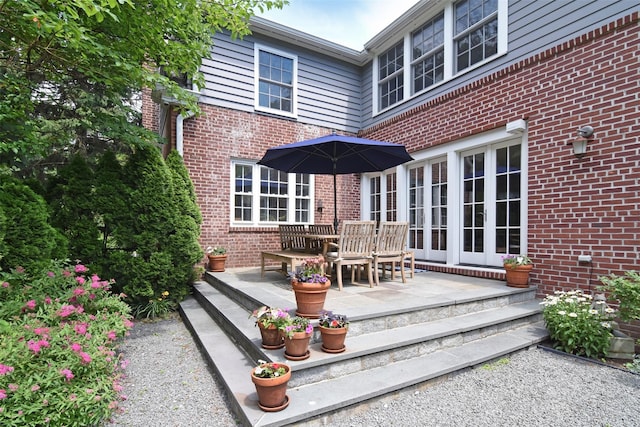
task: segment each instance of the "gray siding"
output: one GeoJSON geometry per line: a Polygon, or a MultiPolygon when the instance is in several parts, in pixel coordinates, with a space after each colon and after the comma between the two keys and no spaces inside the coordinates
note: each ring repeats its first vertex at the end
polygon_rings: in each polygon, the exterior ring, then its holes
{"type": "Polygon", "coordinates": [[[254,43],[298,56],[298,121],[339,130],[355,132],[360,128],[361,95],[361,71],[360,67],[308,50],[258,35],[249,36],[242,40],[232,40],[225,34],[215,34],[211,59],[204,59],[202,70],[205,76],[206,86],[201,92],[200,102],[213,105],[250,112],[254,112],[254,43]]]}
{"type": "MultiPolygon", "coordinates": [[[[508,53],[474,70],[461,75],[431,90],[414,97],[372,118],[373,104],[376,100],[372,98],[372,57],[362,66],[324,54],[320,48],[313,50],[260,34],[251,35],[242,40],[232,40],[225,34],[215,34],[211,59],[205,59],[202,68],[206,81],[206,86],[201,92],[201,102],[254,113],[254,42],[298,56],[298,122],[353,132],[372,126],[448,92],[564,42],[640,9],[639,1],[633,0],[509,0],[509,16],[508,53]]],[[[404,35],[397,33],[388,39],[397,43],[404,35]]]]}
{"type": "MultiPolygon", "coordinates": [[[[372,85],[371,61],[365,66],[368,70],[364,73],[363,90],[362,96],[365,108],[362,115],[362,128],[367,128],[455,89],[534,55],[622,17],[640,9],[640,3],[635,0],[578,0],[574,1],[562,0],[509,0],[509,21],[508,50],[507,54],[475,70],[459,76],[440,86],[413,98],[372,118],[372,102],[378,102],[371,99],[372,85]]],[[[398,34],[397,41],[403,36],[398,34]]]]}

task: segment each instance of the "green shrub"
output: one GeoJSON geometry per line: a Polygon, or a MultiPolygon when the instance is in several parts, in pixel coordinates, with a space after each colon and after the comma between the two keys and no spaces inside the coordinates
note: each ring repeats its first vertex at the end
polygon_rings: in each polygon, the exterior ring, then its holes
{"type": "Polygon", "coordinates": [[[3,427],[52,425],[59,426],[78,426],[97,425],[110,417],[121,399],[121,371],[126,364],[116,353],[116,342],[131,326],[128,306],[109,290],[111,284],[95,275],[89,276],[83,264],[69,267],[53,264],[49,268],[30,275],[22,267],[9,272],[0,272],[0,300],[5,301],[0,310],[0,326],[2,333],[0,344],[0,423],[3,427]]]}
{"type": "Polygon", "coordinates": [[[600,358],[606,356],[612,335],[610,321],[613,317],[614,310],[607,308],[603,308],[606,304],[602,301],[593,302],[591,295],[585,294],[580,290],[571,291],[557,291],[552,295],[547,296],[541,304],[543,308],[543,315],[547,329],[556,349],[572,354],[594,358],[600,358]]]}
{"type": "Polygon", "coordinates": [[[68,259],[80,259],[85,263],[92,265],[101,255],[101,232],[95,219],[95,214],[93,170],[83,157],[75,155],[69,164],[59,169],[57,174],[49,183],[47,195],[51,213],[51,224],[63,233],[69,242],[69,248],[68,259]]]}
{"type": "Polygon", "coordinates": [[[618,315],[620,319],[626,322],[633,320],[640,320],[640,273],[633,271],[627,271],[624,276],[619,276],[613,275],[599,278],[604,285],[599,288],[608,293],[609,299],[618,303],[618,315]]]}
{"type": "Polygon", "coordinates": [[[0,262],[0,269],[5,270],[19,266],[30,268],[44,265],[52,259],[65,259],[67,255],[67,239],[49,224],[49,216],[46,201],[27,186],[12,178],[5,176],[0,176],[0,205],[4,210],[6,228],[4,238],[5,253],[0,262]]]}
{"type": "MultiPolygon", "coordinates": [[[[159,150],[153,147],[140,148],[130,158],[123,171],[124,183],[130,188],[126,196],[126,209],[119,214],[114,222],[118,225],[112,230],[111,237],[115,243],[115,249],[109,250],[106,268],[110,276],[115,278],[117,286],[128,296],[128,300],[134,308],[135,313],[149,313],[143,308],[162,298],[165,292],[169,292],[164,305],[175,305],[183,300],[190,291],[190,282],[193,277],[193,267],[203,255],[197,241],[199,230],[193,209],[183,208],[182,204],[188,204],[189,195],[180,198],[176,196],[174,177],[161,155],[159,150]]],[[[185,183],[176,178],[180,186],[184,187],[185,183]]]]}

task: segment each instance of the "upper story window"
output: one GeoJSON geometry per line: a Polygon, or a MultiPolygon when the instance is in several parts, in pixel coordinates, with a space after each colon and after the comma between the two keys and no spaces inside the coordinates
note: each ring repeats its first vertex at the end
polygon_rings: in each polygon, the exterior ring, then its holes
{"type": "Polygon", "coordinates": [[[282,52],[256,45],[255,49],[256,67],[256,92],[255,109],[292,117],[296,117],[297,57],[282,52]]]}
{"type": "Polygon", "coordinates": [[[418,92],[444,79],[444,14],[442,13],[412,34],[412,76],[413,82],[412,93],[418,92]]]}
{"type": "Polygon", "coordinates": [[[404,81],[404,77],[403,73],[404,67],[404,61],[403,42],[396,45],[383,54],[378,57],[379,70],[378,72],[379,80],[380,109],[384,109],[395,104],[403,99],[404,81]]]}
{"type": "Polygon", "coordinates": [[[497,0],[463,0],[455,3],[455,38],[456,60],[456,71],[463,70],[497,53],[498,33],[497,0]]]}
{"type": "Polygon", "coordinates": [[[432,88],[483,65],[508,51],[508,12],[509,2],[498,0],[441,0],[442,8],[431,15],[425,17],[424,22],[416,22],[417,26],[411,25],[412,31],[404,34],[400,40],[388,40],[394,45],[373,58],[372,88],[374,101],[373,114],[386,110],[432,88]],[[411,53],[405,55],[404,51],[411,53]]]}
{"type": "Polygon", "coordinates": [[[311,192],[312,186],[310,174],[290,174],[245,161],[232,161],[233,197],[232,214],[233,222],[238,225],[264,225],[286,223],[308,223],[312,220],[311,216],[312,208],[311,204],[312,196],[311,192]]]}

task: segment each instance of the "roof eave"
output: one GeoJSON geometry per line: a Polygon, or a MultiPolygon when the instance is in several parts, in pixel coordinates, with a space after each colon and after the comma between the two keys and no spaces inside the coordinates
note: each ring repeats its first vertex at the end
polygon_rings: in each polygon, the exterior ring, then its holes
{"type": "Polygon", "coordinates": [[[358,51],[309,34],[257,16],[253,16],[250,20],[250,28],[253,33],[259,34],[267,36],[331,56],[359,66],[361,66],[368,62],[371,58],[366,50],[358,51]]]}

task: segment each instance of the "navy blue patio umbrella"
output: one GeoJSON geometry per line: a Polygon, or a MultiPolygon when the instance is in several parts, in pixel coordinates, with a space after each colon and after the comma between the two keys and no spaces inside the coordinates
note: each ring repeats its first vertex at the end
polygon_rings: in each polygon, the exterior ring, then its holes
{"type": "Polygon", "coordinates": [[[336,233],[338,228],[337,207],[337,196],[336,175],[341,174],[360,173],[382,171],[413,160],[403,145],[390,142],[386,142],[334,134],[312,139],[291,143],[268,149],[264,156],[258,163],[265,166],[288,173],[327,174],[333,175],[334,185],[334,229],[336,233]]]}

